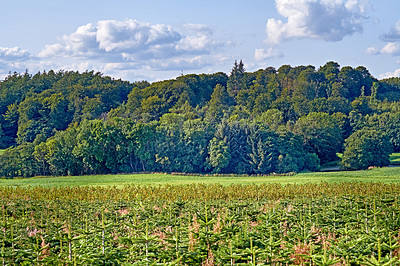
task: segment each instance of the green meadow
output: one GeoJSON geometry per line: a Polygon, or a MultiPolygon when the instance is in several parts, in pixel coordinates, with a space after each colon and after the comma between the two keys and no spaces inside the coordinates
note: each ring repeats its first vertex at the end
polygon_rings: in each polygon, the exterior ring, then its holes
{"type": "Polygon", "coordinates": [[[243,184],[269,184],[273,183],[286,184],[294,184],[317,183],[325,182],[329,183],[352,182],[372,182],[395,183],[400,183],[400,167],[387,167],[383,168],[376,168],[368,170],[358,171],[317,172],[309,173],[302,173],[284,176],[239,176],[189,175],[175,175],[159,173],[149,174],[128,174],[106,175],[73,176],[55,177],[38,177],[28,178],[0,179],[0,186],[19,186],[23,187],[32,186],[52,187],[79,186],[115,186],[119,187],[130,184],[141,185],[152,185],[156,186],[163,185],[178,185],[198,183],[207,184],[212,184],[217,183],[222,185],[243,184]]]}

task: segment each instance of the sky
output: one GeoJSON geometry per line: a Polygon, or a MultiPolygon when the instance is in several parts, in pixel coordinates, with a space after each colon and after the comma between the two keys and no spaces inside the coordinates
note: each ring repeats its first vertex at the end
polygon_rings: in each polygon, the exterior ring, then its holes
{"type": "Polygon", "coordinates": [[[248,72],[271,66],[277,68],[287,64],[292,66],[312,65],[318,68],[329,61],[335,61],[342,66],[365,66],[375,78],[400,77],[400,0],[394,0],[205,0],[201,1],[167,0],[73,0],[65,1],[43,0],[34,1],[28,0],[10,1],[0,0],[0,81],[11,72],[24,73],[27,69],[30,74],[52,70],[95,71],[114,78],[132,81],[155,81],[175,78],[180,75],[222,72],[229,73],[236,59],[242,60],[248,72]]]}

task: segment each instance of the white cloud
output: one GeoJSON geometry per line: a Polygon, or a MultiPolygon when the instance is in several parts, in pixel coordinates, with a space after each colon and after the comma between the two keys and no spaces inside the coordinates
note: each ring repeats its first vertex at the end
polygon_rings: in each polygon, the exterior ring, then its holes
{"type": "Polygon", "coordinates": [[[260,61],[274,57],[281,57],[282,55],[283,54],[279,51],[272,48],[268,48],[268,49],[266,52],[265,49],[255,49],[255,53],[254,56],[255,60],[260,61]]]}
{"type": "Polygon", "coordinates": [[[105,20],[97,22],[97,29],[96,38],[100,48],[107,52],[117,51],[118,52],[134,52],[147,50],[158,45],[165,45],[177,42],[181,39],[180,34],[172,29],[170,26],[158,24],[156,25],[151,25],[147,23],[129,19],[125,21],[105,20]]]}
{"type": "Polygon", "coordinates": [[[30,54],[29,52],[18,47],[9,48],[5,47],[0,47],[0,60],[10,61],[21,60],[26,60],[30,58],[30,54]]]}
{"type": "Polygon", "coordinates": [[[281,0],[275,0],[277,10],[279,14],[287,18],[287,23],[281,20],[269,18],[266,27],[267,41],[272,44],[276,44],[294,38],[306,38],[319,39],[327,41],[340,41],[346,36],[351,35],[358,32],[362,32],[363,26],[364,15],[367,10],[369,5],[367,0],[281,0]]]}
{"type": "Polygon", "coordinates": [[[366,53],[369,54],[373,55],[386,54],[394,56],[400,55],[400,42],[389,42],[382,48],[381,49],[376,47],[370,47],[366,49],[366,53]]]}
{"type": "Polygon", "coordinates": [[[400,69],[397,69],[393,72],[388,72],[380,75],[380,79],[390,78],[393,77],[400,77],[400,69]]]}
{"type": "Polygon", "coordinates": [[[211,29],[207,26],[202,24],[184,24],[182,27],[186,33],[184,37],[179,41],[175,47],[178,52],[183,53],[196,54],[209,53],[215,49],[219,46],[223,46],[223,44],[216,41],[212,38],[213,33],[211,29]]]}
{"type": "Polygon", "coordinates": [[[94,25],[90,23],[86,25],[79,27],[76,32],[62,37],[59,43],[46,46],[38,56],[51,58],[53,57],[68,56],[88,58],[97,57],[113,62],[122,60],[129,61],[161,59],[165,59],[178,57],[184,54],[198,55],[203,54],[207,54],[223,44],[217,42],[212,39],[212,31],[204,25],[198,24],[187,24],[183,25],[183,33],[179,32],[168,25],[160,24],[153,24],[130,19],[124,21],[108,20],[103,20],[99,21],[94,25]]]}
{"type": "Polygon", "coordinates": [[[389,42],[382,48],[380,52],[385,54],[394,55],[400,55],[400,43],[396,42],[389,42]]]}
{"type": "Polygon", "coordinates": [[[80,27],[73,33],[69,35],[64,35],[61,39],[61,43],[50,45],[46,45],[45,47],[39,54],[40,57],[55,57],[66,56],[87,57],[91,57],[99,53],[98,49],[98,45],[96,41],[96,32],[97,30],[95,26],[90,23],[80,27]]]}
{"type": "Polygon", "coordinates": [[[216,44],[217,43],[213,41],[206,35],[198,35],[196,36],[188,36],[181,40],[175,47],[177,51],[180,51],[192,53],[209,53],[209,52],[216,44]]]}

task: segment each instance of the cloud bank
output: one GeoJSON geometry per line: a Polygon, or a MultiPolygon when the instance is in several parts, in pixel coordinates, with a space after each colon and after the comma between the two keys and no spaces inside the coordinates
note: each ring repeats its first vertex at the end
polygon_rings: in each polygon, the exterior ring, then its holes
{"type": "Polygon", "coordinates": [[[38,56],[45,57],[56,57],[63,56],[68,57],[101,58],[111,60],[122,59],[126,61],[165,59],[186,55],[192,55],[197,56],[201,54],[208,54],[215,48],[222,44],[212,40],[212,31],[204,25],[190,24],[183,25],[181,33],[168,25],[160,24],[153,24],[130,19],[124,21],[108,20],[98,21],[95,25],[90,23],[80,27],[73,33],[69,35],[64,35],[57,44],[47,45],[38,56]]]}
{"type": "Polygon", "coordinates": [[[355,33],[363,31],[363,22],[365,18],[364,14],[369,7],[368,1],[358,0],[275,0],[276,7],[279,14],[286,18],[286,21],[272,18],[268,19],[266,27],[267,41],[272,44],[277,44],[295,38],[305,38],[318,39],[328,41],[340,41],[346,36],[352,35],[355,33]]]}

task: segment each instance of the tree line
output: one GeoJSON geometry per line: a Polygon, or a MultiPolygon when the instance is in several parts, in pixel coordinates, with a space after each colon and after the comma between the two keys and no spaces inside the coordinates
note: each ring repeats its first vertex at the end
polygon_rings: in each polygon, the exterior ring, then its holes
{"type": "Polygon", "coordinates": [[[378,80],[371,75],[365,67],[341,67],[337,62],[329,62],[317,69],[313,66],[282,66],[278,69],[270,67],[253,72],[246,72],[241,61],[235,63],[229,75],[221,73],[181,76],[175,79],[151,83],[144,81],[132,83],[104,76],[100,73],[53,71],[34,74],[11,74],[0,83],[0,148],[6,149],[0,157],[0,175],[6,177],[44,175],[66,175],[152,171],[199,173],[221,173],[260,174],[294,172],[305,170],[317,171],[322,164],[338,160],[336,153],[343,152],[342,167],[349,169],[364,169],[371,165],[382,166],[389,164],[389,154],[393,151],[400,151],[400,78],[378,80]]]}

